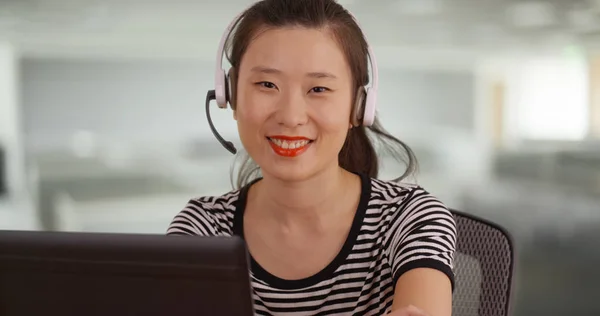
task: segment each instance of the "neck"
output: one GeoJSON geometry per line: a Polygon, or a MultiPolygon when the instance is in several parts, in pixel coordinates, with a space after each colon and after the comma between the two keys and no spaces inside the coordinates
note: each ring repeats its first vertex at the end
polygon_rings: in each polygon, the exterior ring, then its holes
{"type": "Polygon", "coordinates": [[[286,226],[307,223],[314,227],[315,222],[318,223],[335,214],[336,207],[343,200],[343,196],[353,182],[351,179],[354,175],[337,166],[302,181],[289,182],[265,174],[262,180],[257,183],[255,198],[257,203],[266,215],[286,226]]]}

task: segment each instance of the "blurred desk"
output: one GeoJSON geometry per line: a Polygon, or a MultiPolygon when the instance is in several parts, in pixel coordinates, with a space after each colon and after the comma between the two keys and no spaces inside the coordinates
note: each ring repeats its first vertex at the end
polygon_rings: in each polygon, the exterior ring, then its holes
{"type": "Polygon", "coordinates": [[[136,158],[124,164],[116,166],[97,158],[81,159],[56,154],[39,159],[40,176],[39,185],[39,216],[42,220],[45,229],[67,231],[121,232],[140,233],[164,233],[174,216],[185,206],[189,199],[197,196],[222,194],[230,189],[229,176],[230,156],[199,159],[186,159],[173,155],[158,156],[136,158]]]}
{"type": "Polygon", "coordinates": [[[76,178],[57,180],[46,180],[42,182],[42,194],[45,198],[44,217],[54,230],[73,231],[119,232],[142,233],[164,233],[168,225],[177,212],[183,208],[189,199],[199,194],[163,177],[149,175],[145,176],[122,175],[99,178],[76,178]]]}

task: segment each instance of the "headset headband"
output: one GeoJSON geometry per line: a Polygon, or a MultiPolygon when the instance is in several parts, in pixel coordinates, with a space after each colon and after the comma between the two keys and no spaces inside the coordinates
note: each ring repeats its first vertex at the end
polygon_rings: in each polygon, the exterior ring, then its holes
{"type": "MultiPolygon", "coordinates": [[[[216,56],[217,60],[215,72],[215,97],[217,104],[220,108],[227,108],[227,94],[228,86],[227,73],[223,67],[223,59],[226,44],[232,31],[242,19],[245,11],[236,16],[234,20],[227,26],[221,38],[216,56]]],[[[370,87],[365,86],[364,107],[364,113],[362,113],[362,125],[369,126],[373,124],[375,117],[376,103],[378,87],[378,69],[375,55],[367,40],[368,58],[371,67],[371,83],[370,87]]],[[[353,14],[346,10],[361,30],[360,24],[353,14]]],[[[363,31],[363,36],[366,36],[363,31]]]]}

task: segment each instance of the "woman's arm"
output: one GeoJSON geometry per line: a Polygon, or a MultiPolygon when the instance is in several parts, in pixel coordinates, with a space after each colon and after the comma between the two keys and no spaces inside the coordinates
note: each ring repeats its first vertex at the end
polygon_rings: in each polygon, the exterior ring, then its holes
{"type": "Polygon", "coordinates": [[[447,207],[436,198],[421,188],[416,188],[407,200],[401,203],[396,216],[390,224],[388,247],[395,284],[395,290],[391,315],[409,315],[450,316],[452,308],[452,294],[454,278],[453,269],[453,264],[456,241],[456,227],[453,216],[447,207]],[[410,305],[422,311],[422,313],[406,313],[410,305]]]}
{"type": "MultiPolygon", "coordinates": [[[[452,307],[452,294],[451,283],[447,275],[437,270],[429,268],[416,268],[405,273],[399,278],[396,284],[392,311],[400,310],[412,305],[423,311],[424,315],[431,316],[450,316],[452,307]]],[[[415,313],[414,315],[420,315],[415,313]]]]}

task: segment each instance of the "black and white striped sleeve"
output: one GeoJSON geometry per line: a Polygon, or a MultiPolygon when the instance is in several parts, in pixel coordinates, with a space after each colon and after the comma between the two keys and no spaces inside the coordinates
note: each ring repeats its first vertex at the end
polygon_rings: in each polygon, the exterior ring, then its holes
{"type": "Polygon", "coordinates": [[[456,244],[456,224],[450,211],[442,202],[420,187],[416,187],[411,193],[398,207],[390,224],[387,246],[392,270],[394,285],[403,273],[416,268],[433,268],[446,274],[449,278],[454,289],[454,282],[453,263],[456,244]]]}
{"type": "Polygon", "coordinates": [[[204,203],[199,199],[192,199],[187,204],[182,211],[181,211],[174,217],[167,230],[167,235],[188,235],[211,236],[219,234],[216,230],[217,226],[215,216],[206,210],[204,203]]]}

